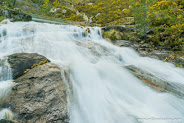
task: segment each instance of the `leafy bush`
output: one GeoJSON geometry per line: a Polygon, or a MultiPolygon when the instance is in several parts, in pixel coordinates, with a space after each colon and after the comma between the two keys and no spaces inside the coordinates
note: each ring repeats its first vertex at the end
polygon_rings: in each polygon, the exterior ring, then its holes
{"type": "Polygon", "coordinates": [[[182,0],[177,0],[173,1],[169,0],[161,0],[163,1],[159,1],[153,5],[149,7],[149,11],[147,13],[147,19],[145,19],[149,22],[150,26],[156,27],[156,28],[155,32],[158,37],[158,33],[161,40],[160,45],[169,46],[173,48],[175,50],[182,50],[184,42],[184,17],[183,19],[184,13],[184,9],[183,11],[184,6],[182,2],[182,0]]]}
{"type": "MultiPolygon", "coordinates": [[[[7,18],[3,16],[0,16],[0,22],[4,20],[5,19],[7,18]]],[[[1,36],[0,35],[0,37],[1,37],[1,36]]]]}
{"type": "Polygon", "coordinates": [[[126,16],[130,16],[129,5],[130,5],[128,1],[122,0],[96,0],[94,4],[90,5],[86,4],[84,5],[82,4],[76,5],[76,9],[80,12],[82,12],[88,15],[88,17],[92,17],[94,23],[102,24],[104,25],[111,22],[114,22],[110,24],[122,24],[124,20],[120,18],[122,18],[126,16]]]}

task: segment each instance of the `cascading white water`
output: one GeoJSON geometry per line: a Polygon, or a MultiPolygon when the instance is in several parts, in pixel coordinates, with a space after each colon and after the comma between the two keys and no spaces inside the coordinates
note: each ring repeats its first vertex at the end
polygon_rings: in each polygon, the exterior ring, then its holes
{"type": "MultiPolygon", "coordinates": [[[[14,53],[24,52],[29,53],[37,53],[45,56],[53,62],[60,66],[63,69],[67,69],[69,74],[73,94],[68,94],[70,123],[124,123],[145,122],[155,122],[154,120],[138,119],[141,118],[180,118],[176,120],[176,122],[182,122],[184,115],[184,102],[183,100],[166,93],[158,93],[146,86],[139,80],[127,71],[123,66],[128,65],[133,65],[150,72],[156,76],[168,81],[172,82],[184,84],[184,70],[179,68],[175,68],[174,65],[157,60],[145,57],[140,57],[133,49],[114,46],[106,41],[101,36],[101,30],[97,27],[90,28],[90,32],[84,37],[84,32],[88,28],[65,25],[56,25],[32,22],[18,22],[12,23],[8,22],[8,24],[2,24],[0,27],[0,34],[4,33],[5,35],[1,37],[0,50],[0,54],[1,58],[14,53]]],[[[2,93],[2,88],[8,90],[6,84],[9,82],[0,82],[0,93],[2,93]]],[[[156,122],[164,122],[168,123],[169,119],[165,120],[156,120],[156,122]]]]}
{"type": "MultiPolygon", "coordinates": [[[[11,70],[9,65],[7,61],[7,58],[0,57],[0,102],[4,100],[10,93],[11,92],[11,88],[16,84],[14,83],[13,83],[12,79],[11,70]]],[[[3,109],[2,110],[3,106],[2,108],[0,104],[0,119],[7,119],[7,118],[11,119],[13,115],[10,109],[7,108],[3,109]]]]}

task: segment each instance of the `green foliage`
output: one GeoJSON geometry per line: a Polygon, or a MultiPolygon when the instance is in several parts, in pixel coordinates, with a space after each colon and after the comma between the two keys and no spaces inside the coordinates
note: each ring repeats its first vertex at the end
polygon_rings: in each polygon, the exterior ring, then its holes
{"type": "Polygon", "coordinates": [[[177,67],[183,68],[184,66],[181,64],[176,64],[176,68],[177,67]]]}
{"type": "Polygon", "coordinates": [[[112,29],[111,30],[104,32],[103,36],[104,34],[104,38],[109,39],[112,41],[119,40],[123,40],[136,41],[138,39],[136,33],[134,32],[126,31],[122,32],[112,29]]]}
{"type": "Polygon", "coordinates": [[[42,5],[41,6],[43,11],[46,12],[50,11],[51,7],[50,1],[49,0],[45,0],[44,4],[42,5]]]}
{"type": "Polygon", "coordinates": [[[49,62],[46,60],[42,61],[39,61],[41,62],[34,64],[35,65],[31,66],[31,70],[32,69],[37,66],[43,65],[44,64],[49,62]]]}
{"type": "Polygon", "coordinates": [[[132,8],[130,11],[135,18],[135,21],[137,25],[138,29],[139,32],[145,35],[147,31],[150,26],[153,30],[154,28],[154,34],[152,35],[147,36],[146,43],[150,43],[154,46],[169,46],[174,50],[182,50],[184,45],[184,17],[183,19],[184,13],[184,4],[183,0],[140,0],[136,2],[133,2],[135,0],[130,0],[132,1],[132,8]]]}
{"type": "Polygon", "coordinates": [[[4,8],[5,7],[7,7],[12,9],[13,7],[14,0],[1,0],[3,4],[4,2],[5,4],[4,8]]]}
{"type": "MultiPolygon", "coordinates": [[[[92,25],[98,24],[99,26],[118,25],[134,23],[134,21],[137,28],[137,32],[140,36],[144,35],[145,36],[147,32],[150,28],[154,30],[154,34],[148,35],[146,40],[142,42],[149,43],[154,46],[170,46],[174,50],[184,50],[184,17],[183,19],[184,13],[184,0],[94,0],[93,4],[89,4],[92,0],[74,0],[76,1],[70,0],[23,0],[19,1],[17,0],[16,7],[18,7],[32,13],[38,14],[38,13],[50,18],[56,18],[64,20],[77,21],[84,21],[83,17],[77,14],[75,10],[77,10],[81,13],[85,13],[88,17],[88,18],[92,17],[92,21],[93,21],[92,25]],[[134,17],[133,21],[127,21],[126,18],[129,17],[134,17]],[[56,9],[56,12],[51,12],[51,9],[56,9]],[[63,10],[67,10],[64,13],[63,10]]],[[[135,35],[128,32],[123,34],[124,39],[129,40],[135,41],[137,37],[131,35],[135,35]]],[[[2,0],[6,5],[7,7],[12,8],[13,2],[15,0],[2,0]]]]}
{"type": "Polygon", "coordinates": [[[104,38],[109,39],[112,41],[119,40],[121,40],[122,36],[121,32],[117,31],[113,29],[112,30],[104,32],[104,38]]]}
{"type": "Polygon", "coordinates": [[[88,15],[88,17],[93,17],[93,22],[104,25],[111,22],[114,22],[110,24],[118,24],[123,23],[124,20],[120,18],[122,18],[127,16],[131,16],[129,9],[129,2],[124,0],[96,0],[94,4],[90,5],[89,4],[81,5],[76,5],[77,10],[84,13],[88,15]],[[125,9],[125,11],[121,11],[124,9],[125,9]],[[100,13],[100,15],[97,14],[100,13]]]}
{"type": "Polygon", "coordinates": [[[23,73],[25,74],[30,71],[30,69],[26,69],[23,73]]]}
{"type": "Polygon", "coordinates": [[[65,20],[80,21],[85,21],[82,19],[84,18],[76,14],[76,12],[72,9],[71,9],[68,7],[62,5],[62,3],[57,0],[56,0],[52,2],[48,1],[50,0],[45,0],[44,4],[41,5],[41,12],[45,12],[44,13],[43,15],[45,16],[49,16],[55,18],[63,19],[65,20]],[[52,9],[54,11],[53,14],[50,10],[52,9]]]}
{"type": "Polygon", "coordinates": [[[2,16],[0,16],[0,22],[6,19],[6,17],[2,16]]]}
{"type": "Polygon", "coordinates": [[[182,2],[182,0],[174,0],[176,1],[168,0],[164,0],[156,2],[154,5],[153,5],[149,7],[149,11],[147,13],[147,19],[145,19],[149,22],[150,26],[156,27],[155,28],[155,35],[159,35],[160,39],[160,44],[158,45],[169,46],[175,50],[182,50],[184,42],[184,17],[183,19],[184,13],[184,6],[182,2]]]}

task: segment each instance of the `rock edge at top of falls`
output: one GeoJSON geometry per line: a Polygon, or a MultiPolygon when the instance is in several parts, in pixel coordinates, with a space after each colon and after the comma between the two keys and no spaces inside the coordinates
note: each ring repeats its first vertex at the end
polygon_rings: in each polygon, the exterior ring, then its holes
{"type": "MultiPolygon", "coordinates": [[[[68,123],[69,121],[67,109],[66,88],[64,82],[61,77],[61,72],[64,70],[62,70],[56,65],[52,63],[45,63],[45,64],[37,66],[31,69],[25,74],[21,76],[15,80],[13,81],[17,84],[12,88],[12,91],[10,95],[2,102],[0,102],[0,105],[4,107],[1,108],[6,108],[10,107],[12,111],[15,115],[14,116],[14,120],[16,120],[21,123],[21,122],[32,123],[51,123],[49,122],[58,123],[68,123]]],[[[20,70],[22,72],[23,71],[28,67],[40,61],[40,60],[44,60],[47,59],[43,56],[37,54],[21,53],[17,53],[19,54],[14,54],[9,56],[11,62],[10,65],[14,70],[13,72],[20,70]],[[20,66],[22,65],[21,69],[15,66],[20,66]],[[31,62],[29,60],[33,59],[31,62]],[[28,64],[26,67],[26,63],[28,64]]]]}

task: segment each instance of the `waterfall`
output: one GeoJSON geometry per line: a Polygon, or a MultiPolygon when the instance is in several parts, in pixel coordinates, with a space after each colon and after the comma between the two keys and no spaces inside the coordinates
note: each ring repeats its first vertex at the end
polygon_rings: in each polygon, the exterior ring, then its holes
{"type": "MultiPolygon", "coordinates": [[[[119,47],[113,45],[101,37],[101,29],[98,27],[82,27],[67,25],[58,25],[33,22],[15,22],[13,23],[9,22],[6,24],[0,24],[0,34],[2,35],[0,38],[0,58],[5,58],[7,55],[24,52],[29,53],[37,53],[46,57],[59,66],[67,71],[71,87],[68,86],[68,106],[70,121],[70,123],[135,123],[139,118],[140,122],[156,122],[153,120],[146,120],[146,118],[164,118],[172,120],[172,118],[178,118],[180,123],[184,116],[184,100],[167,93],[160,93],[153,90],[144,84],[127,70],[124,66],[133,65],[149,72],[162,79],[170,82],[184,84],[184,70],[180,68],[176,68],[173,64],[163,62],[158,60],[146,57],[142,57],[131,48],[119,47]]],[[[7,81],[0,81],[0,99],[2,93],[7,93],[12,86],[11,80],[5,79],[7,81]]],[[[168,120],[158,120],[162,122],[168,123],[168,120]]],[[[0,67],[0,71],[5,68],[0,67]]]]}
{"type": "Polygon", "coordinates": [[[0,111],[0,119],[4,119],[13,120],[14,115],[13,114],[9,109],[4,109],[0,111]]]}
{"type": "MultiPolygon", "coordinates": [[[[0,103],[5,100],[7,96],[11,93],[11,88],[16,84],[14,83],[13,83],[12,79],[12,75],[10,67],[7,61],[7,58],[0,57],[0,103]]],[[[10,111],[12,110],[4,107],[3,108],[0,104],[0,119],[13,119],[13,113],[10,111]]]]}

